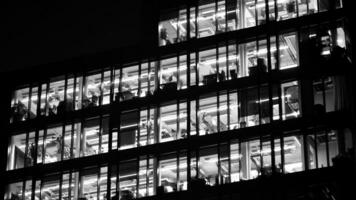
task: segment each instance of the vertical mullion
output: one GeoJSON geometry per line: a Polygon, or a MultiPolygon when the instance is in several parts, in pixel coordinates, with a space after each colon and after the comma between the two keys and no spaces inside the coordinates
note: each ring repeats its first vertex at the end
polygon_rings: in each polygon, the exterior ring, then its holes
{"type": "Polygon", "coordinates": [[[100,190],[99,181],[101,177],[101,167],[99,164],[97,167],[96,165],[97,171],[97,179],[96,184],[97,192],[96,197],[97,195],[97,199],[100,199],[100,190]]]}
{"type": "Polygon", "coordinates": [[[61,148],[61,160],[59,161],[63,161],[64,159],[64,153],[65,139],[66,123],[64,122],[62,126],[62,131],[61,144],[62,144],[60,148],[61,148]]]}
{"type": "Polygon", "coordinates": [[[43,131],[43,141],[42,156],[42,163],[45,164],[45,142],[47,135],[47,128],[48,130],[47,126],[46,126],[43,131]]]}
{"type": "Polygon", "coordinates": [[[26,131],[26,137],[25,142],[26,140],[25,145],[25,157],[24,168],[28,167],[27,161],[28,159],[28,155],[29,151],[28,153],[29,145],[29,133],[30,135],[29,131],[26,131]]]}
{"type": "Polygon", "coordinates": [[[230,130],[231,125],[230,114],[231,114],[230,111],[231,107],[230,109],[230,98],[231,90],[227,90],[227,94],[226,92],[227,98],[227,130],[230,130]]]}
{"type": "Polygon", "coordinates": [[[330,161],[329,163],[330,158],[329,160],[330,156],[329,149],[329,141],[328,134],[329,130],[325,130],[325,134],[326,140],[325,139],[326,143],[326,149],[327,163],[327,167],[330,167],[330,161]]]}
{"type": "Polygon", "coordinates": [[[176,179],[177,180],[176,185],[177,191],[179,191],[180,174],[180,169],[179,171],[180,167],[179,169],[180,159],[179,160],[180,156],[180,152],[179,150],[175,153],[177,154],[176,157],[176,168],[177,172],[176,179]]]}
{"type": "Polygon", "coordinates": [[[105,68],[102,68],[101,77],[101,81],[99,85],[100,89],[99,91],[100,91],[99,106],[103,105],[104,95],[103,87],[105,86],[103,86],[104,84],[105,68]]]}
{"type": "MultiPolygon", "coordinates": [[[[59,177],[60,175],[59,182],[59,198],[57,199],[61,200],[62,198],[62,190],[63,186],[62,188],[63,182],[63,172],[60,172],[60,173],[59,177]]],[[[63,156],[63,153],[62,154],[63,156]]]]}
{"type": "Polygon", "coordinates": [[[103,115],[100,115],[99,118],[99,145],[98,154],[101,154],[102,152],[102,135],[103,129],[102,131],[103,127],[102,128],[103,124],[102,126],[103,120],[103,115]]]}
{"type": "Polygon", "coordinates": [[[27,114],[27,119],[25,120],[30,120],[31,118],[31,112],[32,102],[31,104],[32,100],[32,90],[33,84],[30,84],[29,88],[28,101],[27,103],[28,111],[26,114],[27,114]]]}
{"type": "Polygon", "coordinates": [[[285,166],[284,151],[284,138],[283,133],[279,132],[280,140],[281,158],[282,167],[281,169],[282,173],[285,173],[285,166]]]}
{"type": "Polygon", "coordinates": [[[216,96],[217,100],[217,112],[216,110],[217,114],[217,132],[220,133],[220,93],[218,90],[216,93],[217,98],[216,96]]]}

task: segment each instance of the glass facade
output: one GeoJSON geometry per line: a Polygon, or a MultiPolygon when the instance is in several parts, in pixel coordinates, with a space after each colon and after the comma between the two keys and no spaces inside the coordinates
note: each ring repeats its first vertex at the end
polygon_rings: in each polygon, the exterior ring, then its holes
{"type": "Polygon", "coordinates": [[[187,8],[183,8],[177,9],[168,13],[162,13],[158,27],[159,39],[158,46],[164,46],[181,42],[194,38],[201,38],[218,34],[220,33],[253,27],[265,24],[269,21],[278,21],[285,20],[335,9],[342,8],[342,0],[336,0],[266,0],[268,1],[260,0],[198,0],[198,5],[187,8]],[[187,23],[189,20],[189,26],[187,23]]]}
{"type": "Polygon", "coordinates": [[[8,184],[5,193],[5,199],[30,199],[33,194],[35,199],[76,199],[81,198],[92,199],[137,198],[163,193],[167,193],[186,190],[199,182],[209,186],[221,185],[246,180],[255,179],[261,176],[276,173],[292,173],[320,168],[333,166],[333,159],[341,150],[338,141],[346,135],[346,131],[341,131],[330,129],[313,128],[305,132],[295,131],[282,133],[277,137],[266,136],[262,138],[246,139],[235,139],[213,145],[197,147],[193,149],[182,149],[177,152],[173,152],[156,155],[143,155],[133,160],[123,160],[109,166],[94,166],[79,171],[69,172],[65,171],[55,174],[45,174],[42,179],[26,180],[8,184]]]}
{"type": "Polygon", "coordinates": [[[224,185],[258,179],[278,175],[288,178],[308,172],[322,173],[335,165],[335,159],[354,147],[354,128],[348,118],[350,92],[344,71],[330,68],[335,66],[337,58],[343,66],[350,64],[350,40],[343,20],[317,25],[300,25],[290,28],[289,22],[303,20],[301,16],[330,11],[344,6],[341,0],[207,0],[198,0],[161,14],[158,22],[159,46],[191,41],[187,48],[183,44],[174,49],[162,47],[151,54],[114,61],[119,64],[103,65],[48,78],[14,88],[9,103],[9,133],[4,137],[7,141],[6,176],[15,175],[6,181],[4,199],[9,200],[69,199],[90,200],[128,200],[160,195],[169,198],[172,193],[184,194],[204,188],[219,188],[224,185]],[[257,25],[268,32],[258,32],[254,35],[234,34],[226,33],[243,29],[253,30],[257,25]],[[276,24],[276,30],[272,31],[263,24],[276,24]],[[215,38],[204,38],[218,34],[222,35],[215,38]],[[337,117],[348,119],[339,123],[337,117]]]}

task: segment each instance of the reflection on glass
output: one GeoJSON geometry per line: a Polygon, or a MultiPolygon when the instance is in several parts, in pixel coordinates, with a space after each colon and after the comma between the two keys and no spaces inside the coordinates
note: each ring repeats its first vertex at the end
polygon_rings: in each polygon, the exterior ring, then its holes
{"type": "Polygon", "coordinates": [[[64,102],[65,83],[64,78],[62,77],[58,77],[51,81],[49,85],[49,90],[47,96],[47,100],[48,114],[49,116],[58,114],[58,108],[62,108],[59,106],[60,102],[64,102]],[[61,79],[58,81],[56,80],[61,79]]]}
{"type": "Polygon", "coordinates": [[[122,69],[122,74],[119,91],[119,99],[122,101],[131,99],[134,97],[138,96],[139,82],[139,70],[138,65],[136,65],[134,66],[126,67],[122,69]]]}
{"type": "Polygon", "coordinates": [[[160,142],[164,142],[178,139],[181,137],[177,130],[178,126],[177,121],[178,111],[177,106],[178,105],[174,104],[173,105],[163,106],[160,109],[160,132],[159,130],[160,136],[160,142]]]}
{"type": "Polygon", "coordinates": [[[217,82],[217,72],[216,65],[217,67],[216,49],[209,49],[211,50],[200,51],[199,54],[199,61],[197,67],[198,72],[199,76],[198,77],[199,81],[199,85],[203,85],[211,84],[217,82]]]}
{"type": "MultiPolygon", "coordinates": [[[[210,1],[205,1],[201,0],[199,1],[198,14],[197,20],[198,28],[198,38],[200,38],[213,35],[216,33],[216,20],[217,16],[215,13],[215,5],[214,1],[208,0],[210,1]],[[202,4],[203,1],[206,4],[202,4]]],[[[225,14],[224,12],[223,15],[225,14]]]]}
{"type": "Polygon", "coordinates": [[[292,82],[284,83],[281,85],[282,97],[281,96],[282,104],[282,112],[283,120],[289,119],[296,118],[301,116],[300,100],[299,91],[299,85],[298,81],[294,81],[292,82]]]}
{"type": "Polygon", "coordinates": [[[123,149],[135,147],[137,144],[137,138],[139,118],[139,112],[135,110],[136,111],[132,111],[126,112],[121,113],[120,126],[119,140],[118,145],[119,143],[119,149],[123,149]]]}
{"type": "Polygon", "coordinates": [[[302,136],[291,136],[287,137],[284,137],[283,145],[284,165],[284,169],[283,169],[285,173],[291,173],[300,171],[304,170],[304,145],[302,136]]]}
{"type": "Polygon", "coordinates": [[[284,34],[280,35],[279,40],[279,69],[282,70],[297,67],[299,64],[299,52],[297,43],[298,43],[297,37],[295,33],[287,33],[289,34],[284,34]]]}
{"type": "Polygon", "coordinates": [[[218,97],[215,96],[211,97],[203,97],[199,99],[199,109],[197,115],[198,115],[199,129],[199,135],[204,135],[218,132],[218,122],[217,115],[218,117],[217,102],[217,98],[218,97]]]}
{"type": "Polygon", "coordinates": [[[44,145],[45,151],[45,156],[44,161],[45,163],[49,163],[56,162],[61,160],[62,150],[62,127],[55,127],[53,128],[49,128],[46,133],[44,145]]]}
{"type": "Polygon", "coordinates": [[[83,132],[81,139],[81,155],[84,156],[88,156],[92,155],[99,154],[100,148],[100,131],[99,127],[100,121],[99,119],[89,119],[91,120],[86,120],[84,125],[83,132]]]}
{"type": "Polygon", "coordinates": [[[11,137],[9,143],[10,141],[8,148],[8,164],[7,169],[10,170],[22,168],[25,166],[26,158],[26,150],[27,146],[26,139],[26,134],[20,134],[11,137]]]}
{"type": "Polygon", "coordinates": [[[201,148],[199,152],[199,158],[198,167],[199,165],[198,176],[199,178],[204,180],[205,184],[213,186],[218,184],[219,179],[218,168],[219,167],[218,162],[217,148],[215,147],[211,147],[207,148],[201,148]]]}
{"type": "Polygon", "coordinates": [[[137,163],[135,159],[134,161],[120,162],[119,169],[119,189],[118,187],[119,193],[119,199],[134,199],[137,195],[137,177],[138,179],[137,172],[137,163]]]}
{"type": "Polygon", "coordinates": [[[27,119],[28,118],[29,106],[29,88],[23,88],[25,89],[20,89],[15,91],[11,102],[11,114],[12,114],[10,122],[17,121],[23,121],[27,119]]]}
{"type": "Polygon", "coordinates": [[[162,156],[159,162],[159,174],[158,178],[159,180],[159,184],[162,188],[164,192],[173,192],[177,191],[177,169],[178,171],[177,164],[177,158],[175,154],[170,154],[172,155],[168,155],[162,156]]]}

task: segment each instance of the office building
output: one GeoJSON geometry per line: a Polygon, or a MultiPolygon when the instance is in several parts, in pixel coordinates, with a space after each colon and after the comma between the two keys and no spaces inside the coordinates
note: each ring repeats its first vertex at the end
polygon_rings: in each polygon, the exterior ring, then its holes
{"type": "Polygon", "coordinates": [[[91,54],[85,57],[37,66],[47,72],[32,76],[26,74],[27,70],[17,70],[23,79],[15,81],[8,94],[4,107],[8,114],[2,138],[6,144],[2,149],[3,161],[3,197],[7,200],[85,199],[90,200],[119,199],[286,199],[341,199],[351,192],[345,182],[355,174],[355,167],[351,165],[355,158],[355,109],[352,73],[353,60],[351,26],[343,0],[195,0],[191,1],[156,1],[151,5],[153,16],[140,24],[143,29],[151,29],[154,34],[143,49],[123,47],[105,53],[91,54]]]}

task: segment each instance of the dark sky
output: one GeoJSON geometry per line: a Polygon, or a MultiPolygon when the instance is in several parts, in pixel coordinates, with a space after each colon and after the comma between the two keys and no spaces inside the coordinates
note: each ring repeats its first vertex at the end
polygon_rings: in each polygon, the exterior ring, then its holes
{"type": "Polygon", "coordinates": [[[93,55],[97,52],[103,52],[127,46],[136,46],[148,40],[147,37],[151,37],[146,30],[142,30],[141,22],[149,12],[146,5],[142,5],[141,0],[130,0],[128,1],[119,1],[107,3],[101,3],[101,1],[78,3],[63,3],[58,4],[50,3],[39,3],[27,2],[23,3],[15,2],[3,7],[5,15],[5,27],[1,28],[3,32],[5,41],[4,49],[5,51],[0,72],[7,72],[53,62],[61,61],[85,55],[93,55]]]}

